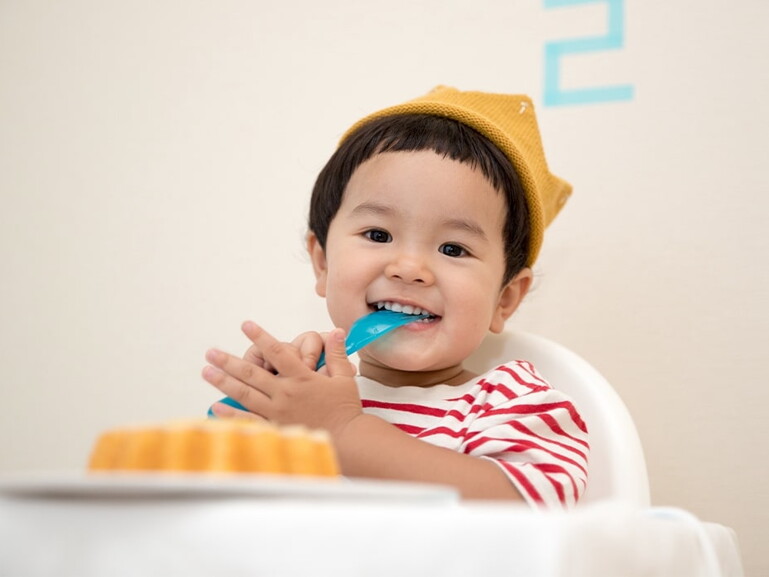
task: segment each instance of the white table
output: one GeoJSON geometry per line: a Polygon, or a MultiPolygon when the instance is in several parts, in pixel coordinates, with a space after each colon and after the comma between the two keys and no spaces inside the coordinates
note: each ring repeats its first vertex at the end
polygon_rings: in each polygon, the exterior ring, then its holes
{"type": "Polygon", "coordinates": [[[498,576],[670,576],[739,577],[743,574],[735,535],[728,527],[700,522],[684,511],[659,509],[639,510],[624,504],[609,502],[580,507],[568,513],[537,513],[522,506],[458,502],[451,493],[410,486],[395,486],[394,491],[377,492],[384,485],[370,484],[356,494],[331,490],[252,493],[245,491],[135,491],[64,490],[58,494],[37,490],[24,494],[6,488],[0,487],[0,574],[4,577],[55,576],[59,577],[286,576],[498,576]]]}

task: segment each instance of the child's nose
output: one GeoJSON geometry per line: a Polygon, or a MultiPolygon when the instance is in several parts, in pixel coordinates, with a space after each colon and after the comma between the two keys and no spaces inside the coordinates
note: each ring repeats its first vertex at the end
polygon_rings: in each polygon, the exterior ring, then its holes
{"type": "Polygon", "coordinates": [[[399,254],[386,267],[385,274],[388,278],[395,279],[408,283],[414,283],[430,285],[434,283],[434,277],[432,272],[425,259],[413,254],[399,254]]]}

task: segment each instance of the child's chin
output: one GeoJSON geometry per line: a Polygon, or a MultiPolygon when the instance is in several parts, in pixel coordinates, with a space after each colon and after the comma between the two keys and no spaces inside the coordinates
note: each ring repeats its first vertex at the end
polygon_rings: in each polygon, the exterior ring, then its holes
{"type": "Polygon", "coordinates": [[[369,345],[365,353],[359,353],[361,360],[366,362],[371,365],[387,369],[403,371],[419,371],[420,368],[413,358],[413,355],[409,355],[407,352],[397,351],[390,349],[382,349],[374,350],[374,345],[369,345]]]}
{"type": "Polygon", "coordinates": [[[423,362],[414,359],[414,355],[391,353],[393,354],[377,355],[375,359],[376,364],[391,370],[410,373],[424,372],[432,370],[428,367],[423,362]]]}

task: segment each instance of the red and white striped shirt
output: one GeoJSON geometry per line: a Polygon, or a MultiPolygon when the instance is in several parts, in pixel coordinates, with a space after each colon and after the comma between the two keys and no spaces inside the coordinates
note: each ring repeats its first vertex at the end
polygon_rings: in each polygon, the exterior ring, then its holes
{"type": "Polygon", "coordinates": [[[378,416],[411,435],[432,444],[495,462],[505,473],[529,504],[538,508],[566,508],[575,504],[586,487],[589,446],[586,426],[569,398],[549,385],[529,362],[514,360],[460,386],[439,385],[428,387],[389,387],[365,377],[357,377],[364,412],[378,416]]]}

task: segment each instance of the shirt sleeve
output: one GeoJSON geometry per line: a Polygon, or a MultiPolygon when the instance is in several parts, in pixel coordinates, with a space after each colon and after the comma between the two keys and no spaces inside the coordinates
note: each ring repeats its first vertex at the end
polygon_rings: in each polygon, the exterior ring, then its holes
{"type": "Polygon", "coordinates": [[[499,367],[483,376],[479,382],[480,390],[466,413],[466,433],[460,449],[464,453],[493,461],[501,468],[529,504],[537,508],[548,509],[568,508],[576,503],[586,488],[589,448],[587,427],[570,399],[550,386],[528,362],[516,361],[499,367]]]}

